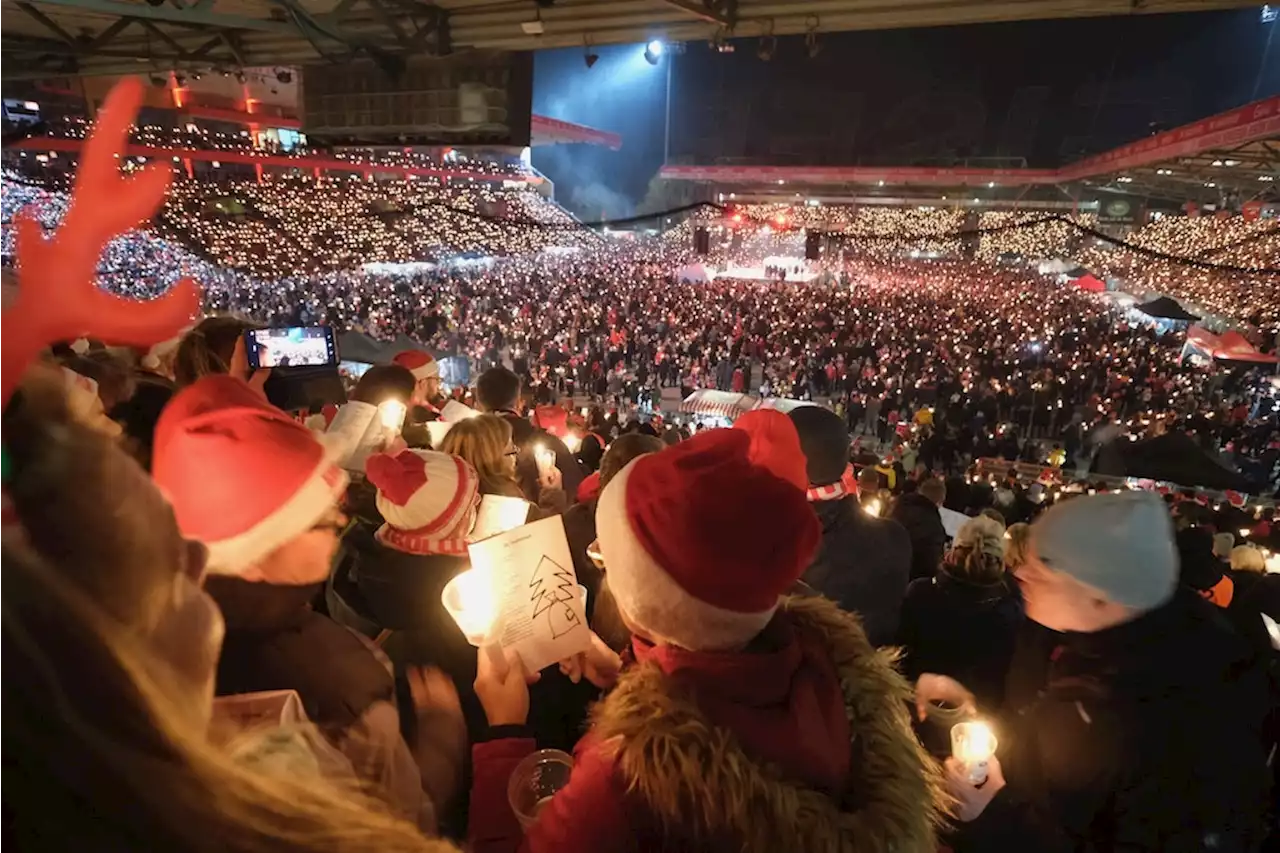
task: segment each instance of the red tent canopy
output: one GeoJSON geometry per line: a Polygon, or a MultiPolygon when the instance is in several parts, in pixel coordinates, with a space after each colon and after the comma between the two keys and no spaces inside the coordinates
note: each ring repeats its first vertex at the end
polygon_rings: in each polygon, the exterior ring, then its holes
{"type": "Polygon", "coordinates": [[[1187,340],[1189,344],[1213,358],[1234,361],[1245,361],[1274,364],[1280,362],[1280,356],[1260,353],[1243,335],[1235,331],[1229,331],[1220,336],[1211,333],[1199,325],[1194,325],[1188,332],[1187,340]]]}
{"type": "Polygon", "coordinates": [[[1074,283],[1079,289],[1090,292],[1104,292],[1106,288],[1105,283],[1098,279],[1091,274],[1086,274],[1074,280],[1074,283]]]}

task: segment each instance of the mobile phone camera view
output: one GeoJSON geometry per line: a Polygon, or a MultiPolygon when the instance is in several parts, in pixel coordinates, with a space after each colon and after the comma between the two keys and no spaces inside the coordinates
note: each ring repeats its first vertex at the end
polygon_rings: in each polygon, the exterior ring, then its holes
{"type": "Polygon", "coordinates": [[[333,356],[333,345],[330,331],[326,326],[313,327],[292,327],[255,330],[251,332],[251,360],[256,368],[266,368],[308,366],[321,366],[331,363],[333,356]]]}

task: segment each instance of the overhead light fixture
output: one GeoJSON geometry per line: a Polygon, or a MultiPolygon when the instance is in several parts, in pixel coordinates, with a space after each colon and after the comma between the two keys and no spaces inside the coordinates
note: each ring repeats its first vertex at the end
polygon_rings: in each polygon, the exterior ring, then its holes
{"type": "Polygon", "coordinates": [[[1210,164],[1215,167],[1220,167],[1224,165],[1222,160],[1216,159],[1210,164]]]}
{"type": "Polygon", "coordinates": [[[662,41],[655,39],[649,41],[646,45],[643,54],[644,59],[650,64],[656,66],[659,60],[665,51],[665,46],[662,41]]]}
{"type": "Polygon", "coordinates": [[[243,70],[239,70],[235,72],[235,78],[239,84],[244,84],[247,82],[247,78],[243,70]]]}
{"type": "Polygon", "coordinates": [[[526,35],[535,36],[542,35],[545,30],[543,23],[539,17],[531,21],[522,22],[520,26],[522,30],[526,35]]]}
{"type": "Polygon", "coordinates": [[[196,70],[191,72],[191,79],[197,81],[203,77],[202,72],[196,70]]]}

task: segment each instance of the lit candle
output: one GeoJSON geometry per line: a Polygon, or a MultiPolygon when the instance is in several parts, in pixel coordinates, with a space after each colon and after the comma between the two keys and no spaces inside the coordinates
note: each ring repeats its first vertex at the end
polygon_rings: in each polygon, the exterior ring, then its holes
{"type": "Polygon", "coordinates": [[[505,658],[496,637],[491,636],[497,619],[497,599],[488,573],[475,569],[470,569],[459,574],[447,583],[441,595],[442,603],[469,643],[482,649],[490,658],[491,662],[503,672],[506,667],[505,658]]]}
{"type": "Polygon", "coordinates": [[[381,402],[377,407],[380,420],[384,428],[390,432],[397,433],[401,430],[407,413],[407,405],[397,400],[392,399],[381,402]]]}
{"type": "Polygon", "coordinates": [[[988,762],[996,752],[997,740],[988,723],[976,720],[957,723],[951,730],[951,736],[953,757],[959,761],[968,780],[975,785],[981,785],[986,781],[988,773],[988,762]]]}

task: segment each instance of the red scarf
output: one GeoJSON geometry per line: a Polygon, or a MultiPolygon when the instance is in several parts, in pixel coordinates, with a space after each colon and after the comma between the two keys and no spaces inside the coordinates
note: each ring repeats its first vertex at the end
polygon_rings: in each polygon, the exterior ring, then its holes
{"type": "Polygon", "coordinates": [[[807,491],[807,499],[811,502],[838,500],[848,495],[857,493],[857,483],[851,462],[846,467],[839,480],[832,484],[817,486],[811,486],[807,491]]]}

